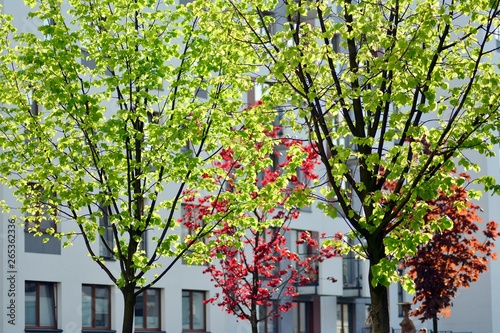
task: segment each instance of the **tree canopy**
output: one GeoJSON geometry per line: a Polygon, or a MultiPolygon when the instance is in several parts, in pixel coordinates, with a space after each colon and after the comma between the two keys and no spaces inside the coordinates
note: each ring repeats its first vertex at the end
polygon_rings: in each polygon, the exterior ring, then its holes
{"type": "MultiPolygon", "coordinates": [[[[2,182],[13,189],[18,205],[9,204],[13,214],[32,232],[47,239],[58,238],[69,246],[76,235],[81,236],[90,256],[122,291],[125,302],[123,332],[133,332],[135,297],[161,279],[182,256],[196,262],[209,259],[210,243],[184,242],[177,222],[183,200],[190,195],[189,189],[195,188],[201,193],[213,193],[210,202],[226,202],[226,211],[206,215],[205,227],[196,237],[204,237],[217,230],[221,221],[280,199],[284,195],[275,187],[266,187],[268,196],[257,203],[249,193],[259,190],[254,183],[256,172],[251,167],[236,172],[238,192],[223,191],[232,176],[213,162],[222,160],[221,150],[230,151],[242,164],[249,165],[272,152],[274,141],[263,133],[271,130],[276,111],[264,105],[243,111],[242,93],[252,86],[251,78],[242,74],[253,69],[243,63],[236,66],[231,46],[214,48],[218,36],[192,11],[171,1],[91,0],[45,0],[24,2],[31,7],[27,19],[36,31],[18,30],[9,15],[2,15],[0,46],[0,144],[2,148],[0,171],[2,182]],[[117,261],[116,265],[105,260],[93,244],[98,239],[117,261]]],[[[247,218],[237,231],[259,223],[257,219],[247,218]]],[[[292,167],[302,156],[296,153],[292,167]]]]}
{"type": "MultiPolygon", "coordinates": [[[[415,253],[419,244],[429,241],[431,234],[451,227],[452,223],[444,219],[424,220],[424,216],[430,208],[426,202],[439,196],[440,191],[448,192],[453,184],[460,186],[462,181],[449,174],[457,167],[477,171],[479,166],[469,157],[471,151],[486,157],[493,156],[492,146],[498,142],[500,96],[497,88],[500,77],[495,63],[491,59],[497,47],[499,4],[496,0],[413,1],[397,0],[378,2],[345,0],[331,1],[255,1],[222,0],[212,2],[196,1],[189,7],[194,11],[209,14],[214,34],[220,34],[218,45],[231,45],[243,63],[255,65],[255,81],[268,87],[262,99],[265,104],[286,106],[285,122],[297,132],[306,133],[316,145],[328,180],[322,191],[323,201],[320,206],[330,217],[341,217],[352,231],[351,239],[359,244],[356,251],[369,259],[372,327],[374,333],[385,333],[390,331],[387,292],[388,285],[401,279],[396,272],[397,263],[408,254],[415,253]],[[388,181],[396,184],[392,190],[383,189],[388,181]]],[[[480,180],[489,189],[495,189],[495,182],[486,176],[480,180]]],[[[476,196],[478,192],[469,192],[469,196],[476,196]]],[[[406,279],[406,288],[413,284],[406,279]]]]}

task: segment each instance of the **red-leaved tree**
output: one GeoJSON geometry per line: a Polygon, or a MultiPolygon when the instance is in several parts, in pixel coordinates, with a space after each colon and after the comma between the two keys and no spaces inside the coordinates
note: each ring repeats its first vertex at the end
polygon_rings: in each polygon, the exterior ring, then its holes
{"type": "Polygon", "coordinates": [[[250,322],[252,333],[257,333],[260,322],[264,324],[283,313],[288,311],[294,306],[293,297],[298,295],[296,286],[307,286],[317,282],[318,268],[318,263],[335,255],[334,251],[328,248],[318,249],[318,241],[307,232],[302,232],[297,241],[298,246],[303,244],[309,249],[308,253],[298,253],[288,246],[286,234],[290,230],[285,226],[280,227],[266,228],[260,230],[249,230],[243,241],[243,247],[236,248],[223,245],[214,249],[212,255],[224,254],[224,258],[217,264],[210,265],[204,272],[211,274],[212,280],[221,291],[207,301],[216,304],[224,308],[227,312],[250,322]]]}
{"type": "MultiPolygon", "coordinates": [[[[447,219],[453,223],[453,227],[434,234],[431,240],[426,244],[419,247],[416,254],[404,261],[404,265],[414,280],[416,292],[413,302],[421,305],[411,314],[418,317],[422,322],[429,319],[433,319],[433,331],[437,332],[438,315],[451,306],[457,292],[461,288],[466,288],[479,279],[479,275],[487,270],[489,259],[496,260],[496,254],[493,250],[494,246],[494,241],[498,236],[497,223],[493,221],[488,222],[482,231],[479,226],[481,219],[477,213],[479,206],[468,200],[468,192],[464,186],[454,186],[450,189],[452,194],[441,192],[438,198],[427,202],[432,209],[424,216],[425,220],[447,219]],[[484,239],[477,238],[482,233],[484,239]]],[[[465,174],[460,174],[465,180],[469,180],[469,176],[465,174]]]]}
{"type": "MultiPolygon", "coordinates": [[[[289,227],[290,222],[298,218],[300,213],[299,208],[311,204],[310,191],[313,183],[318,177],[314,170],[318,160],[315,147],[311,145],[305,145],[299,140],[279,137],[280,127],[274,126],[265,134],[276,139],[274,150],[264,160],[254,161],[253,165],[242,165],[233,151],[229,149],[222,149],[216,166],[227,171],[227,177],[214,179],[216,183],[225,182],[228,195],[238,191],[238,175],[242,172],[255,172],[255,187],[251,194],[253,200],[266,202],[271,188],[279,188],[281,195],[277,197],[273,206],[263,205],[261,209],[243,213],[235,219],[222,219],[220,228],[213,234],[203,228],[205,217],[230,210],[223,200],[213,200],[214,195],[201,196],[195,197],[195,191],[185,197],[185,213],[180,221],[193,234],[205,233],[209,237],[204,241],[212,244],[208,248],[213,261],[204,272],[211,275],[211,280],[220,291],[205,302],[222,306],[227,312],[250,322],[253,333],[257,333],[261,323],[265,324],[293,307],[293,297],[297,295],[297,287],[317,283],[318,263],[337,254],[332,248],[319,248],[317,233],[298,232],[294,244],[290,240],[291,231],[289,227]],[[244,230],[240,229],[243,224],[247,226],[244,230]]],[[[220,193],[216,198],[224,198],[220,193]]]]}

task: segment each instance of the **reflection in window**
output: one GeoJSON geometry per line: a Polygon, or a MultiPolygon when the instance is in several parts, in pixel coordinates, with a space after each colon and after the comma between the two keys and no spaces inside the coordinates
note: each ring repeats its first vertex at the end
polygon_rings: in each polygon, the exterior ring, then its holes
{"type": "Polygon", "coordinates": [[[292,333],[310,333],[313,331],[311,318],[312,318],[312,302],[296,302],[296,306],[292,308],[293,328],[292,333]]]}
{"type": "Polygon", "coordinates": [[[29,328],[56,328],[55,301],[55,287],[54,283],[46,282],[25,281],[25,325],[29,328]]]}
{"type": "Polygon", "coordinates": [[[205,291],[198,291],[182,290],[182,325],[183,331],[206,331],[205,320],[205,306],[204,302],[205,298],[205,291]]]}
{"type": "Polygon", "coordinates": [[[86,285],[82,285],[82,324],[83,328],[98,329],[110,329],[110,286],[86,285]]]}
{"type": "Polygon", "coordinates": [[[135,311],[135,329],[160,329],[160,319],[161,307],[160,309],[161,302],[160,293],[160,289],[148,289],[141,294],[137,296],[136,300],[135,311]]]}
{"type": "Polygon", "coordinates": [[[337,332],[340,333],[348,333],[350,332],[349,327],[349,305],[347,304],[337,304],[337,332]]]}

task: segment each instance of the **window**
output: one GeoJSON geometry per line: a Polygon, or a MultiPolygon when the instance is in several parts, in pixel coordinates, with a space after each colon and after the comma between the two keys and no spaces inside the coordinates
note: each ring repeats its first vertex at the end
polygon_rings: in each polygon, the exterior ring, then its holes
{"type": "Polygon", "coordinates": [[[270,42],[268,39],[273,36],[276,32],[275,15],[272,11],[261,11],[260,14],[261,17],[258,19],[259,25],[256,32],[261,36],[263,42],[270,42]]]}
{"type": "Polygon", "coordinates": [[[342,258],[343,268],[343,287],[353,289],[361,289],[361,259],[357,259],[354,254],[355,253],[351,252],[342,258]]]}
{"type": "MultiPolygon", "coordinates": [[[[303,242],[300,244],[296,244],[296,252],[299,256],[301,261],[305,261],[307,258],[318,254],[318,248],[310,245],[308,242],[303,242]]],[[[307,285],[318,285],[319,262],[315,261],[310,263],[314,270],[314,271],[308,273],[308,276],[311,282],[307,285]]],[[[310,231],[311,238],[319,244],[319,233],[314,231],[310,231]]],[[[301,234],[305,232],[300,230],[295,230],[296,235],[295,240],[297,241],[301,239],[301,234]]]]}
{"type": "Polygon", "coordinates": [[[312,314],[313,308],[313,302],[296,302],[296,306],[292,308],[293,328],[292,333],[310,333],[314,331],[313,326],[312,314]]]}
{"type": "Polygon", "coordinates": [[[206,325],[205,321],[206,311],[204,302],[205,298],[205,291],[200,291],[182,290],[182,327],[183,331],[192,331],[201,332],[206,331],[206,325]]]}
{"type": "Polygon", "coordinates": [[[100,256],[105,259],[114,259],[114,254],[109,250],[114,248],[114,239],[112,227],[109,222],[109,207],[101,207],[103,215],[99,222],[101,228],[105,229],[104,230],[99,240],[99,246],[100,256]]]}
{"type": "Polygon", "coordinates": [[[61,254],[61,241],[53,236],[53,233],[57,232],[56,217],[57,210],[54,198],[56,198],[55,194],[45,190],[37,183],[31,182],[27,184],[28,189],[25,199],[25,207],[26,207],[24,223],[25,231],[25,243],[24,241],[25,252],[41,254],[61,254]],[[38,233],[36,234],[44,237],[35,237],[30,232],[38,233]],[[46,241],[48,238],[49,242],[46,241]]]}
{"type": "Polygon", "coordinates": [[[349,323],[349,304],[339,304],[341,303],[337,304],[337,332],[342,333],[348,333],[350,332],[349,323]]]}
{"type": "Polygon", "coordinates": [[[500,26],[498,26],[493,30],[492,34],[493,32],[494,39],[496,43],[497,51],[499,51],[498,47],[500,47],[500,26]]]}
{"type": "MultiPolygon", "coordinates": [[[[205,223],[204,224],[203,216],[206,211],[203,206],[198,204],[184,203],[181,208],[182,220],[184,228],[185,226],[184,236],[191,235],[197,235],[197,228],[204,227],[205,223]]],[[[200,232],[203,233],[203,231],[200,232]]]]}
{"type": "Polygon", "coordinates": [[[25,326],[28,328],[57,328],[56,313],[56,299],[55,295],[56,291],[55,283],[47,282],[25,281],[25,326]]]}
{"type": "MultiPolygon", "coordinates": [[[[190,204],[182,204],[181,211],[182,217],[181,221],[182,225],[182,237],[184,238],[189,235],[193,241],[207,243],[210,235],[207,235],[210,231],[203,220],[203,216],[209,212],[207,210],[211,209],[210,207],[197,204],[188,203],[190,204]]],[[[188,250],[187,254],[193,258],[197,255],[192,251],[188,250]]],[[[187,263],[186,261],[183,263],[187,263]]]]}
{"type": "Polygon", "coordinates": [[[160,315],[161,311],[161,296],[160,289],[155,289],[151,288],[146,290],[141,294],[137,296],[136,300],[135,311],[135,324],[136,332],[138,328],[139,329],[150,330],[154,329],[159,330],[161,325],[160,315]]]}
{"type": "MultiPolygon", "coordinates": [[[[55,223],[56,211],[55,205],[52,201],[51,198],[39,184],[34,182],[28,182],[28,189],[26,197],[27,213],[25,225],[25,229],[28,231],[34,231],[46,233],[51,233],[56,232],[56,221],[55,223]]],[[[53,192],[52,197],[54,198],[57,196],[53,192]]]]}
{"type": "Polygon", "coordinates": [[[37,102],[37,101],[32,98],[31,99],[30,110],[30,114],[33,116],[38,116],[39,114],[39,106],[37,102]]]}
{"type": "Polygon", "coordinates": [[[81,56],[82,54],[81,60],[81,64],[87,68],[91,70],[96,68],[96,63],[94,58],[93,60],[89,53],[86,49],[82,48],[81,51],[81,56]]]}
{"type": "Polygon", "coordinates": [[[48,18],[44,20],[44,24],[43,25],[40,29],[42,32],[46,41],[52,39],[53,35],[54,28],[56,24],[54,18],[48,18]]]}
{"type": "MultiPolygon", "coordinates": [[[[402,318],[403,316],[404,318],[404,313],[402,304],[404,301],[404,293],[402,284],[399,281],[397,284],[398,308],[398,316],[402,318]]],[[[401,276],[403,276],[403,272],[404,273],[402,269],[398,269],[398,274],[401,276]]]]}
{"type": "Polygon", "coordinates": [[[110,329],[111,315],[110,288],[109,286],[91,285],[82,285],[82,327],[86,329],[110,329]]]}
{"type": "Polygon", "coordinates": [[[261,320],[258,324],[258,331],[261,333],[278,333],[278,318],[274,315],[278,312],[277,303],[273,302],[271,306],[263,305],[258,308],[259,313],[258,320],[261,320]]]}
{"type": "Polygon", "coordinates": [[[278,144],[274,149],[273,153],[269,157],[272,163],[267,169],[260,172],[257,177],[257,184],[260,188],[264,186],[269,182],[265,179],[268,175],[272,175],[276,171],[281,171],[282,164],[287,161],[286,157],[287,151],[285,147],[278,144]]]}

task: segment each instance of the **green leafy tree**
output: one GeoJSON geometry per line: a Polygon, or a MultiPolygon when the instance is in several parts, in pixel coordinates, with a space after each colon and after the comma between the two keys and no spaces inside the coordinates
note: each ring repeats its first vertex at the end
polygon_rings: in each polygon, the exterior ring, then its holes
{"type": "MultiPolygon", "coordinates": [[[[29,32],[16,31],[10,16],[2,16],[0,47],[0,99],[2,111],[0,118],[0,172],[2,181],[14,189],[22,217],[30,231],[47,239],[58,238],[68,246],[77,234],[82,237],[89,255],[121,291],[124,298],[123,333],[132,333],[136,297],[163,277],[181,257],[191,263],[209,259],[211,242],[194,242],[217,231],[220,221],[266,205],[266,201],[283,202],[283,194],[277,186],[266,186],[266,197],[256,203],[249,193],[260,191],[255,185],[256,169],[250,167],[233,174],[215,166],[221,149],[231,150],[240,163],[249,165],[272,152],[274,142],[263,133],[271,130],[276,111],[263,105],[242,111],[241,92],[250,89],[251,79],[240,74],[248,70],[245,65],[234,66],[236,55],[231,57],[231,47],[215,49],[217,35],[192,11],[168,1],[111,0],[107,1],[85,0],[24,1],[31,7],[28,19],[39,31],[29,32]],[[188,189],[195,189],[200,193],[212,193],[211,203],[224,202],[226,209],[204,216],[204,226],[185,241],[180,236],[177,220],[182,201],[192,194],[188,189]],[[99,239],[117,262],[106,261],[91,243],[99,239]],[[232,177],[237,177],[237,191],[223,191],[232,177]],[[99,220],[108,219],[109,227],[101,226],[99,220]],[[46,226],[54,218],[56,225],[46,226]]],[[[250,218],[234,226],[234,234],[225,238],[228,244],[238,245],[239,233],[259,222],[250,218]]],[[[297,152],[289,165],[294,173],[302,158],[297,152]]],[[[281,185],[287,187],[288,179],[284,174],[281,185]]]]}
{"type": "MultiPolygon", "coordinates": [[[[449,175],[457,164],[467,170],[477,170],[477,165],[468,157],[470,152],[487,156],[493,155],[491,147],[498,142],[496,136],[500,103],[498,84],[500,77],[490,56],[495,52],[499,10],[499,0],[481,0],[422,1],[392,0],[387,1],[321,0],[307,1],[222,0],[212,2],[198,1],[191,5],[191,10],[210,14],[214,34],[219,34],[218,45],[231,45],[245,64],[255,64],[255,81],[265,87],[262,99],[266,105],[283,106],[286,110],[284,120],[293,130],[307,134],[316,145],[323,164],[328,185],[323,188],[321,207],[329,216],[342,218],[352,231],[351,237],[360,240],[355,252],[364,254],[369,261],[372,329],[374,333],[389,333],[388,285],[401,279],[396,270],[399,260],[416,252],[418,245],[429,241],[433,233],[450,228],[453,224],[446,219],[427,220],[423,218],[430,208],[426,202],[439,196],[442,191],[448,194],[453,184],[461,185],[461,180],[449,175]],[[392,190],[383,189],[388,181],[396,184],[392,190]]],[[[494,181],[488,177],[481,179],[487,188],[493,188],[494,181]]],[[[403,284],[410,290],[413,285],[406,276],[403,284]]],[[[469,192],[469,196],[477,196],[478,192],[469,192]]]]}

